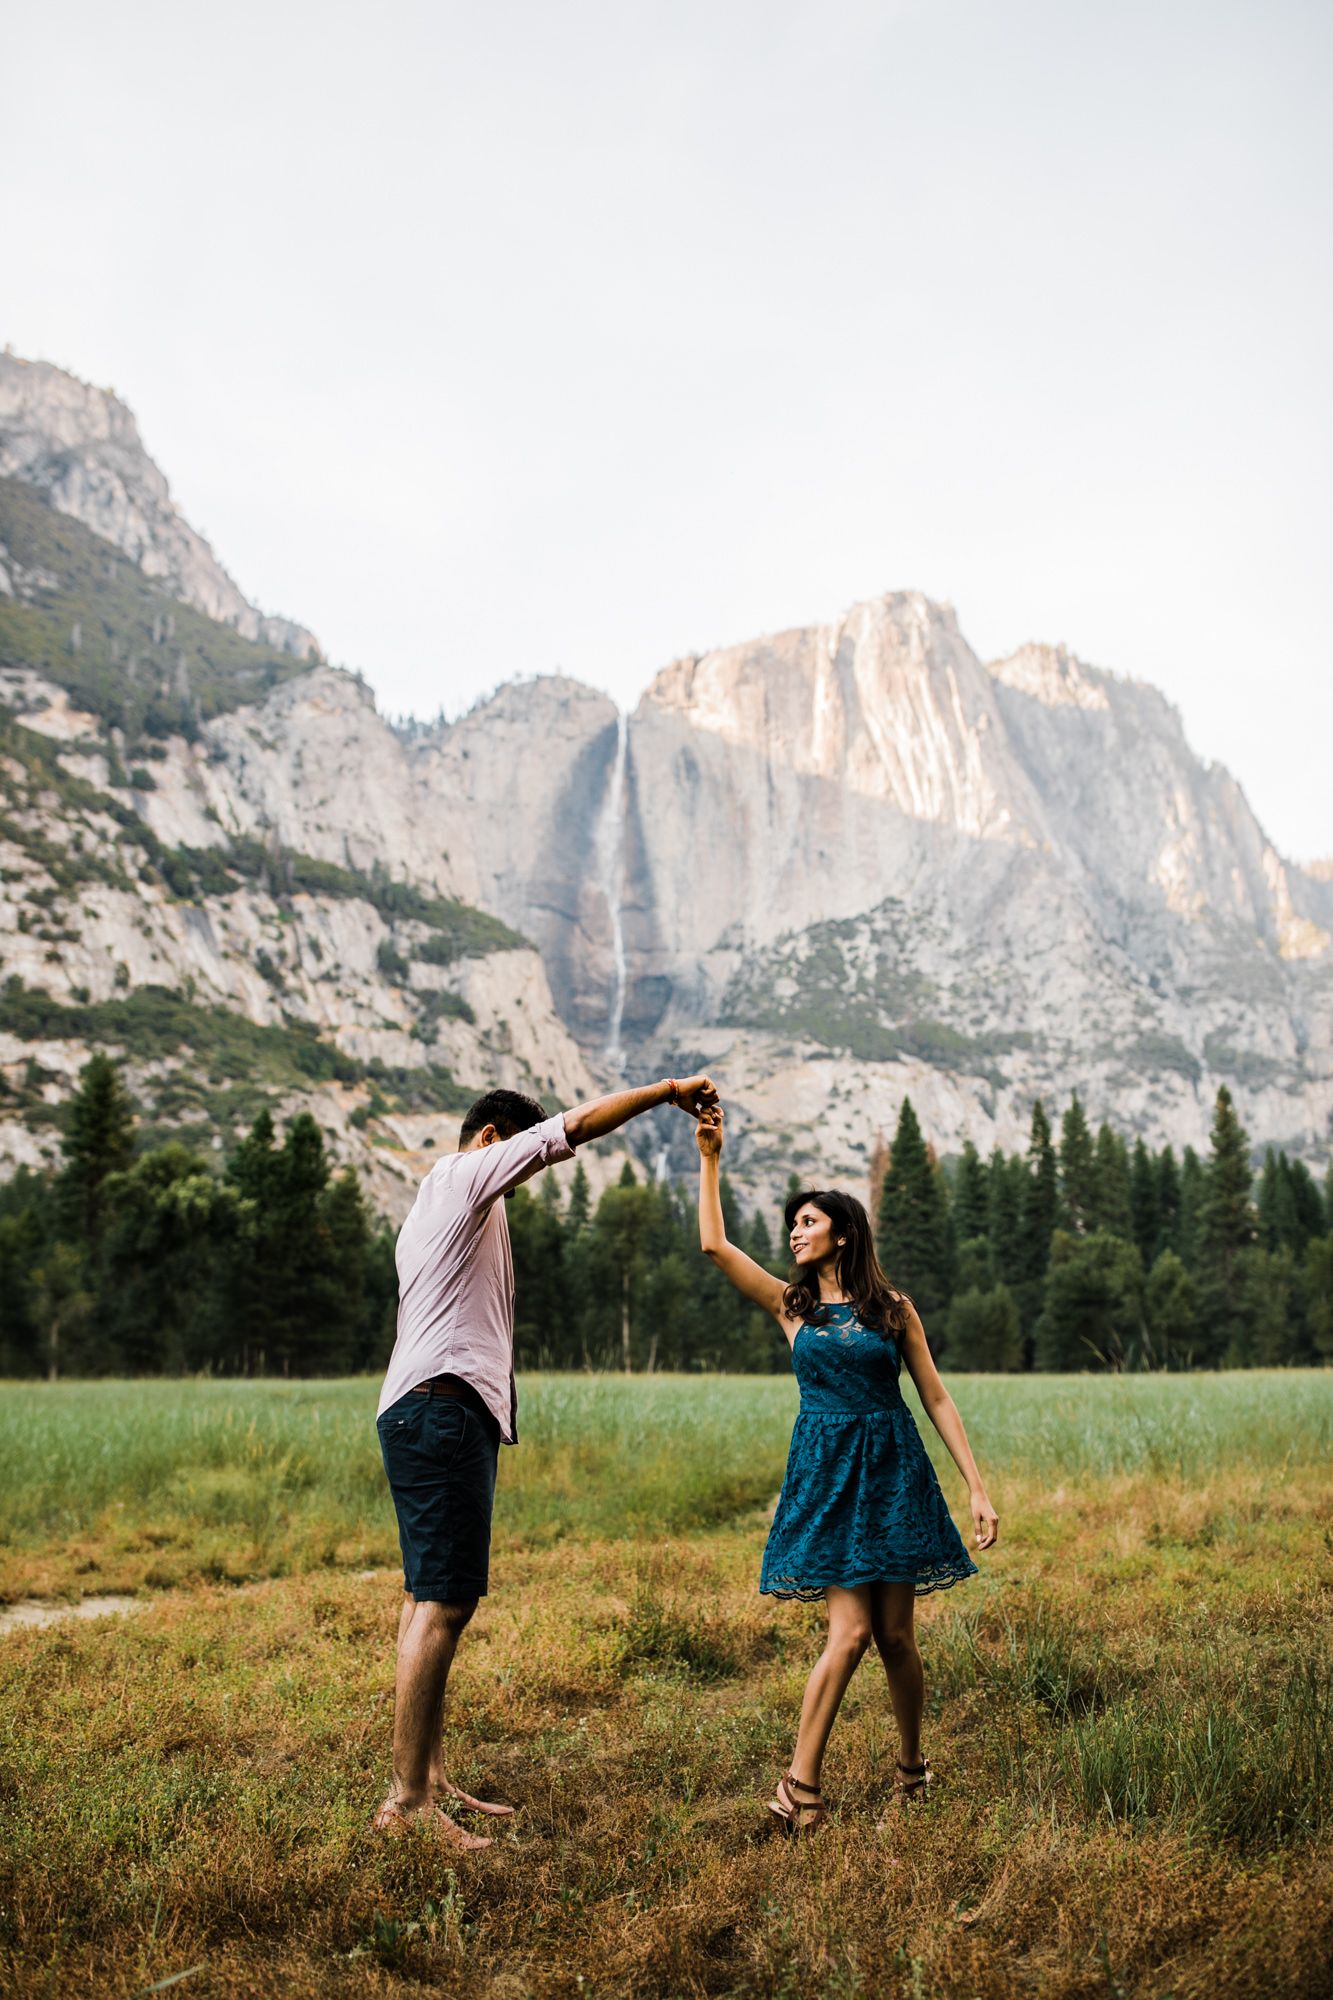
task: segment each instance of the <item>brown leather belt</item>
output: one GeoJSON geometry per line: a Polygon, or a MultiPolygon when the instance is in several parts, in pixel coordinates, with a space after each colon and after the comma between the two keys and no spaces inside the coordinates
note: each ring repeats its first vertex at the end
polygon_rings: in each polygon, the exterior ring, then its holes
{"type": "Polygon", "coordinates": [[[475,1386],[459,1377],[446,1375],[415,1386],[409,1393],[461,1401],[477,1418],[497,1442],[503,1435],[500,1426],[475,1386]]]}

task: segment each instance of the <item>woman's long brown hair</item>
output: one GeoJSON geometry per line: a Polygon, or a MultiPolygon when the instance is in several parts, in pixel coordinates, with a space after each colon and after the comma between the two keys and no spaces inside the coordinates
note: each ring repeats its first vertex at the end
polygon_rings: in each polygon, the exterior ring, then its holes
{"type": "MultiPolygon", "coordinates": [[[[846,1299],[852,1303],[862,1324],[890,1337],[906,1331],[912,1301],[906,1294],[891,1285],[878,1260],[868,1215],[860,1201],[843,1191],[804,1189],[790,1196],[783,1211],[788,1237],[800,1208],[809,1203],[830,1219],[836,1237],[844,1238],[837,1265],[837,1282],[846,1299]]],[[[797,1266],[783,1295],[786,1312],[814,1325],[823,1324],[829,1308],[820,1300],[816,1283],[797,1266]]]]}

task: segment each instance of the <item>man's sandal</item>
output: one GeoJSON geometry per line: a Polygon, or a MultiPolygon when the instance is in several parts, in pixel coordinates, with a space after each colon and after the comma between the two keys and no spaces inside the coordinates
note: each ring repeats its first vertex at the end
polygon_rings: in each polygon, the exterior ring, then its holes
{"type": "Polygon", "coordinates": [[[778,1782],[775,1798],[767,1803],[767,1810],[779,1821],[787,1835],[815,1835],[827,1820],[827,1808],[823,1802],[821,1788],[799,1781],[789,1769],[778,1782]],[[798,1791],[813,1795],[808,1801],[796,1798],[798,1791]]]}
{"type": "Polygon", "coordinates": [[[415,1828],[436,1835],[444,1845],[461,1852],[475,1852],[489,1847],[493,1842],[488,1838],[473,1835],[462,1828],[436,1805],[405,1812],[394,1800],[386,1800],[377,1811],[372,1822],[372,1830],[380,1834],[396,1836],[415,1828]]]}

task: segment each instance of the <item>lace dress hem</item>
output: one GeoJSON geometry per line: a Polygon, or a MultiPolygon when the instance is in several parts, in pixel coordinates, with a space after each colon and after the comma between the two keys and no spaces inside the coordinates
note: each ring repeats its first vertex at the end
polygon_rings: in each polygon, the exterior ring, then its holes
{"type": "Polygon", "coordinates": [[[968,1561],[966,1568],[956,1567],[924,1572],[917,1570],[900,1574],[888,1574],[882,1568],[870,1573],[828,1578],[820,1582],[802,1582],[785,1578],[761,1582],[760,1593],[782,1600],[813,1602],[825,1599],[828,1587],[851,1589],[874,1583],[911,1583],[917,1597],[953,1587],[978,1573],[976,1565],[968,1561]]]}

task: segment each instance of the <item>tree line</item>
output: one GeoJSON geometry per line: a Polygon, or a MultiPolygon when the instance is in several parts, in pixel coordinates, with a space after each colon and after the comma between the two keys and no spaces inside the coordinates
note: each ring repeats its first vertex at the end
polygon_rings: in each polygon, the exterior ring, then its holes
{"type": "MultiPolygon", "coordinates": [[[[584,1167],[580,1160],[566,1201],[553,1174],[545,1174],[533,1194],[526,1186],[516,1189],[508,1217],[515,1274],[515,1348],[519,1367],[758,1372],[787,1371],[790,1363],[786,1341],[771,1318],[741,1296],[700,1251],[695,1196],[683,1185],[639,1179],[626,1159],[617,1185],[605,1188],[594,1208],[584,1167]]],[[[775,1258],[773,1241],[760,1211],[745,1220],[730,1180],[722,1175],[722,1201],[729,1237],[774,1274],[786,1274],[788,1257],[775,1258]]]]}
{"type": "Polygon", "coordinates": [[[1256,1189],[1248,1142],[1225,1086],[1218,1093],[1206,1160],[1187,1146],[1178,1162],[1170,1145],[1154,1154],[1139,1137],[1132,1147],[1105,1122],[1094,1139],[1076,1093],[1063,1115],[1058,1147],[1042,1102],[1035,1103],[1026,1155],[994,1149],[986,1162],[969,1142],[948,1174],[926,1145],[909,1100],[904,1100],[878,1203],[878,1244],[885,1267],[916,1301],[933,1347],[954,1370],[1018,1371],[1316,1364],[1333,1358],[1333,1167],[1322,1190],[1302,1160],[1268,1148],[1256,1189]]]}
{"type": "MultiPolygon", "coordinates": [[[[1229,1092],[1219,1090],[1207,1159],[1128,1143],[1106,1123],[1093,1138],[1077,1094],[1063,1114],[1058,1145],[1041,1101],[1034,1106],[1027,1152],[937,1160],[907,1098],[873,1178],[878,1249],[889,1276],[917,1302],[932,1348],[947,1369],[1009,1371],[1311,1364],[1333,1359],[1333,1169],[1322,1190],[1302,1161],[1269,1149],[1257,1180],[1229,1092]]],[[[51,1176],[21,1170],[0,1191],[0,1375],[195,1372],[309,1375],[379,1370],[393,1345],[397,1302],[394,1231],[369,1215],[354,1171],[333,1172],[318,1124],[302,1113],[279,1135],[265,1110],[222,1169],[180,1141],[136,1153],[132,1105],[115,1063],[99,1053],[86,1064],[62,1134],[63,1168],[51,1176]]],[[[700,1253],[692,1189],[637,1178],[630,1162],[594,1205],[581,1161],[566,1199],[552,1174],[507,1204],[516,1280],[516,1355],[519,1367],[768,1372],[791,1366],[783,1337],[700,1253]]],[[[759,1211],[746,1218],[725,1174],[721,1193],[729,1237],[774,1274],[785,1275],[789,1260],[759,1211]]]]}
{"type": "Polygon", "coordinates": [[[280,1144],[271,1115],[263,1110],[219,1176],[206,1158],[178,1140],[136,1155],[133,1107],[115,1063],[98,1053],[86,1064],[62,1134],[64,1168],[52,1177],[21,1171],[0,1191],[0,1373],[8,1375],[197,1372],[310,1375],[361,1371],[381,1365],[392,1345],[397,1296],[393,1233],[373,1226],[353,1171],[333,1175],[319,1127],[307,1112],[292,1120],[280,1144]]]}

